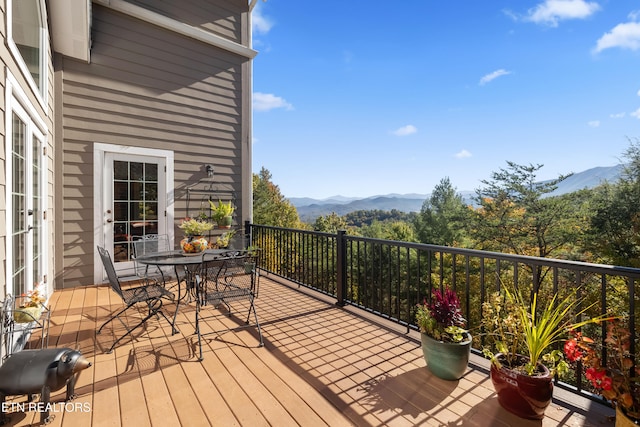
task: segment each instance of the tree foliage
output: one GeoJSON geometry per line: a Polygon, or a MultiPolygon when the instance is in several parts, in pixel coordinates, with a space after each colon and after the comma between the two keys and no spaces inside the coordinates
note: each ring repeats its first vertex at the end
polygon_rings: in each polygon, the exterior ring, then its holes
{"type": "Polygon", "coordinates": [[[314,231],[327,232],[331,233],[335,233],[339,230],[347,230],[347,223],[344,217],[338,216],[334,211],[330,215],[324,216],[319,216],[316,220],[313,227],[314,231]]]}
{"type": "Polygon", "coordinates": [[[617,183],[613,184],[606,183],[595,190],[594,201],[594,213],[591,219],[590,241],[591,247],[607,261],[616,265],[640,267],[640,139],[630,140],[630,146],[625,153],[627,161],[623,176],[617,183]]]}
{"type": "Polygon", "coordinates": [[[492,174],[492,179],[481,181],[486,186],[476,190],[476,201],[480,207],[475,212],[472,234],[479,247],[484,249],[531,256],[548,257],[556,255],[566,249],[566,245],[575,240],[575,229],[571,223],[577,219],[571,205],[565,198],[548,196],[557,188],[557,184],[571,175],[560,176],[555,179],[541,182],[537,181],[537,173],[543,165],[519,165],[513,162],[507,162],[508,167],[492,174]]]}
{"type": "Polygon", "coordinates": [[[300,228],[301,224],[299,218],[296,208],[281,194],[279,187],[271,181],[272,177],[271,173],[263,167],[258,174],[253,174],[253,220],[254,224],[267,225],[288,228],[300,228]]]}
{"type": "Polygon", "coordinates": [[[425,201],[420,212],[415,221],[415,226],[417,238],[422,243],[441,245],[454,246],[462,241],[465,235],[465,221],[469,216],[469,211],[461,197],[451,183],[448,177],[444,177],[434,189],[429,199],[425,201]]]}
{"type": "Polygon", "coordinates": [[[343,216],[348,226],[355,227],[363,227],[372,225],[375,222],[398,221],[412,222],[416,215],[414,212],[409,213],[403,212],[396,209],[389,211],[380,210],[376,209],[377,210],[360,210],[348,213],[343,216]]]}

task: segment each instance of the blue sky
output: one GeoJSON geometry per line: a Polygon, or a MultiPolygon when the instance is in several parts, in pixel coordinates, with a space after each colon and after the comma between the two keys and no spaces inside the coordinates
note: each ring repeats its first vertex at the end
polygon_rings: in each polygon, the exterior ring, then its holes
{"type": "Polygon", "coordinates": [[[625,0],[491,0],[405,0],[401,2],[268,0],[258,2],[253,14],[253,47],[258,51],[253,70],[253,171],[265,166],[285,197],[368,196],[393,193],[429,193],[446,176],[459,191],[474,190],[510,161],[520,164],[543,164],[539,179],[619,163],[631,139],[640,138],[640,2],[625,0]]]}

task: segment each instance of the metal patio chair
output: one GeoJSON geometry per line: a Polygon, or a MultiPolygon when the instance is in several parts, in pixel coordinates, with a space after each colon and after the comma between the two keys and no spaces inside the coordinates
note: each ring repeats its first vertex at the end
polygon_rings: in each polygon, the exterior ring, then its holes
{"type": "Polygon", "coordinates": [[[225,305],[230,317],[232,313],[231,303],[242,300],[248,301],[249,307],[245,324],[250,327],[249,320],[253,312],[259,338],[259,348],[264,345],[263,339],[255,307],[255,299],[258,291],[259,279],[257,272],[257,257],[249,256],[245,251],[235,256],[207,262],[203,262],[201,272],[196,284],[196,332],[198,336],[199,354],[199,360],[203,360],[202,349],[202,336],[235,329],[231,328],[209,332],[205,334],[201,333],[200,324],[203,319],[219,317],[226,314],[219,313],[204,317],[201,315],[201,311],[208,306],[215,308],[221,304],[225,305]]]}
{"type": "Polygon", "coordinates": [[[172,275],[172,269],[163,269],[158,266],[151,266],[141,263],[136,260],[137,257],[152,253],[156,253],[169,252],[171,249],[167,235],[150,234],[142,236],[137,236],[133,242],[133,248],[134,256],[133,258],[136,275],[146,281],[148,284],[154,282],[165,285],[172,275]]]}
{"type": "Polygon", "coordinates": [[[117,318],[123,325],[127,331],[124,335],[118,338],[112,345],[106,353],[111,353],[113,349],[120,341],[152,317],[160,315],[172,326],[172,335],[178,332],[174,325],[167,317],[161,309],[163,304],[162,299],[164,296],[174,300],[174,294],[165,289],[163,286],[156,284],[149,284],[140,286],[123,288],[117,276],[115,268],[108,251],[104,248],[97,246],[98,250],[112,290],[121,297],[125,306],[100,326],[97,332],[98,335],[106,325],[117,318]],[[127,324],[119,317],[128,309],[140,303],[147,304],[147,314],[141,321],[132,328],[128,328],[127,324]]]}

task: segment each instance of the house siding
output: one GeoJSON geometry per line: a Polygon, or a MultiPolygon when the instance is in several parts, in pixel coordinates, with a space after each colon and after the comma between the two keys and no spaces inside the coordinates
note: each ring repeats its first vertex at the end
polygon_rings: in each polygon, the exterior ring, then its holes
{"type": "MultiPolygon", "coordinates": [[[[62,57],[56,58],[56,71],[59,117],[58,136],[62,181],[57,190],[62,201],[58,212],[63,236],[57,244],[56,250],[63,255],[57,277],[56,287],[68,287],[92,284],[95,246],[93,216],[94,191],[92,184],[93,166],[93,144],[101,143],[169,150],[174,152],[175,218],[181,218],[187,213],[186,189],[206,177],[205,164],[215,165],[215,187],[236,192],[238,202],[237,221],[249,214],[242,196],[249,166],[243,164],[244,153],[241,141],[248,134],[249,110],[243,94],[249,86],[250,72],[246,58],[132,18],[95,3],[93,9],[91,64],[62,57]]],[[[243,1],[225,2],[194,1],[181,2],[178,16],[183,22],[188,17],[198,17],[202,28],[223,27],[221,21],[238,22],[246,17],[247,4],[243,1]],[[218,3],[235,12],[223,20],[219,11],[209,3],[218,3]]],[[[130,1],[137,5],[154,5],[154,11],[162,10],[168,17],[172,2],[152,2],[130,1]]],[[[238,28],[228,31],[235,37],[242,37],[238,28]]]]}

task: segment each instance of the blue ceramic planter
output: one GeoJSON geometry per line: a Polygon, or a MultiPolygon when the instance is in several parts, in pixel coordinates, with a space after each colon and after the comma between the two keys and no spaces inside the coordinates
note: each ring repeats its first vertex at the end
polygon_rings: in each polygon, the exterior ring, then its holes
{"type": "Polygon", "coordinates": [[[471,335],[467,333],[467,340],[460,343],[447,343],[436,340],[421,332],[422,346],[423,354],[428,367],[434,375],[442,379],[449,380],[457,380],[463,376],[467,368],[469,359],[472,340],[471,335]]]}

